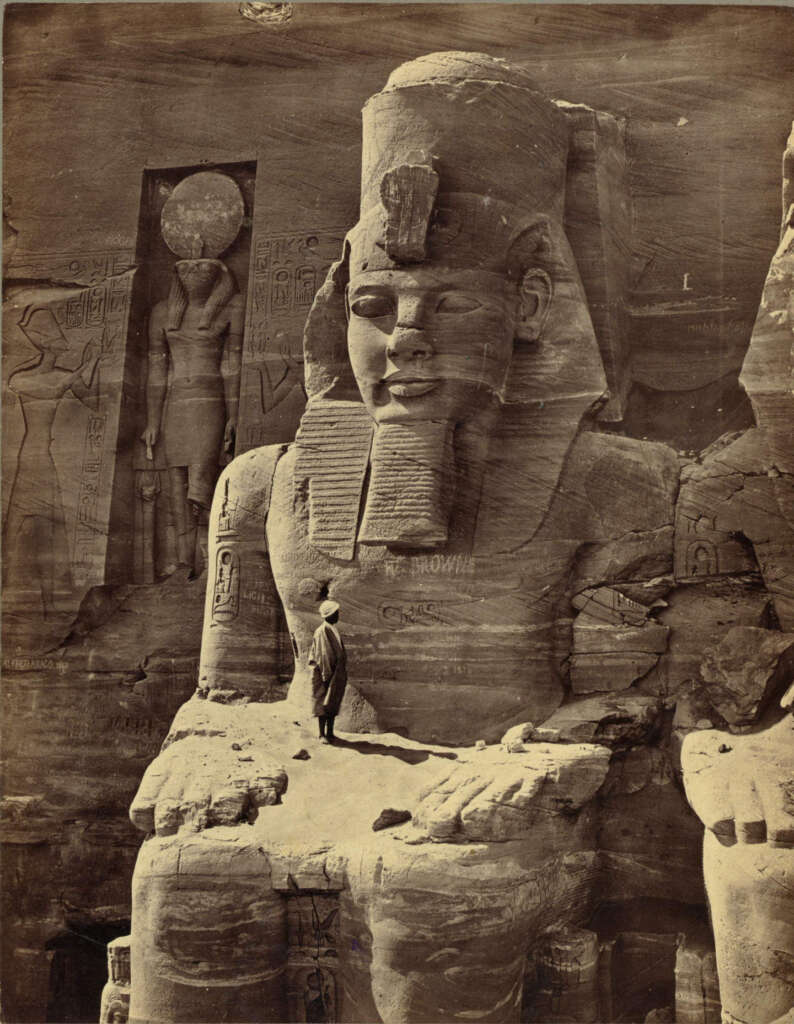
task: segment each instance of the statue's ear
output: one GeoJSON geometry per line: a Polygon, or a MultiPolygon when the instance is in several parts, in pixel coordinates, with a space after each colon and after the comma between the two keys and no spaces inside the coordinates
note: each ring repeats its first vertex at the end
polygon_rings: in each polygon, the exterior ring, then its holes
{"type": "Polygon", "coordinates": [[[539,339],[550,308],[553,292],[553,279],[546,268],[553,269],[555,265],[552,250],[550,223],[544,215],[519,231],[511,244],[507,262],[509,276],[518,282],[518,299],[515,334],[516,341],[533,342],[539,339]]]}
{"type": "Polygon", "coordinates": [[[524,273],[519,284],[518,304],[515,333],[515,338],[520,341],[531,342],[539,339],[550,308],[553,292],[553,285],[549,273],[534,266],[524,273]]]}

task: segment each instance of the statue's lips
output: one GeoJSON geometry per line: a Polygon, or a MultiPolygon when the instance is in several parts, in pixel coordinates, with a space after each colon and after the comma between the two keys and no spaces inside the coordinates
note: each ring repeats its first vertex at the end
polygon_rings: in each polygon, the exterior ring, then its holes
{"type": "Polygon", "coordinates": [[[414,397],[426,394],[435,389],[442,382],[437,378],[418,377],[398,374],[393,374],[382,382],[394,397],[414,397]]]}

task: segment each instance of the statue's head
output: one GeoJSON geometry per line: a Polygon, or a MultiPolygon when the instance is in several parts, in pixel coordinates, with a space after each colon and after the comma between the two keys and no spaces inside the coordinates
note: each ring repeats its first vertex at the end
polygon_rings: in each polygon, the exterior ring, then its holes
{"type": "MultiPolygon", "coordinates": [[[[541,338],[556,296],[559,312],[574,298],[581,304],[581,287],[561,228],[569,129],[565,114],[534,86],[525,73],[501,60],[477,54],[431,54],[399,67],[363,110],[361,214],[312,311],[305,335],[308,395],[358,393],[376,423],[436,419],[464,422],[498,402],[511,401],[510,370],[517,350],[527,357],[541,338]]],[[[603,390],[600,362],[588,322],[589,335],[577,357],[591,391],[603,390]]],[[[569,335],[580,327],[574,320],[568,324],[569,335]]]]}
{"type": "Polygon", "coordinates": [[[522,537],[532,535],[547,510],[567,453],[583,419],[605,393],[604,371],[579,275],[562,227],[570,126],[563,109],[538,91],[524,71],[498,59],[476,54],[442,52],[401,65],[364,107],[360,217],[314,301],[304,332],[305,378],[309,401],[299,432],[297,478],[310,478],[311,542],[337,557],[350,558],[356,544],[420,550],[482,542],[486,528],[511,540],[495,513],[523,495],[521,514],[512,516],[522,537]],[[370,453],[366,482],[351,488],[342,512],[333,492],[333,473],[357,479],[354,451],[370,453]],[[317,437],[338,450],[320,460],[317,437]],[[341,516],[346,524],[342,542],[336,528],[341,516]]]}
{"type": "Polygon", "coordinates": [[[174,266],[174,274],[168,302],[168,329],[177,329],[181,324],[183,316],[189,302],[203,305],[199,328],[208,330],[212,327],[213,321],[237,290],[233,276],[224,262],[214,258],[193,258],[178,260],[174,266]]]}
{"type": "Polygon", "coordinates": [[[69,344],[50,309],[46,307],[32,305],[27,308],[19,322],[20,327],[30,343],[41,352],[63,353],[69,349],[69,344]]]}
{"type": "MultiPolygon", "coordinates": [[[[784,213],[779,244],[771,263],[748,350],[741,370],[740,381],[752,403],[756,420],[771,464],[785,474],[794,475],[794,346],[794,204],[790,202],[789,183],[785,165],[794,161],[794,126],[793,124],[784,159],[784,213]]],[[[788,516],[791,522],[794,510],[788,501],[788,516]]]]}
{"type": "Polygon", "coordinates": [[[204,258],[196,259],[181,259],[175,265],[175,272],[182,285],[190,297],[199,296],[206,298],[209,294],[223,266],[220,260],[204,258]]]}

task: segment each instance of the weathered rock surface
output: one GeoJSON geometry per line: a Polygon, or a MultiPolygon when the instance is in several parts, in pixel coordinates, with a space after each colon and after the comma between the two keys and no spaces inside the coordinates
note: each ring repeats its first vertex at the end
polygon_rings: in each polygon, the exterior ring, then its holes
{"type": "Polygon", "coordinates": [[[709,700],[729,725],[739,727],[750,725],[757,720],[774,695],[779,694],[794,677],[794,635],[750,627],[735,627],[727,633],[719,645],[706,651],[701,670],[709,700]]]}
{"type": "Polygon", "coordinates": [[[609,624],[585,612],[580,612],[574,623],[570,676],[573,690],[576,694],[625,690],[654,667],[667,645],[668,627],[654,622],[647,622],[639,626],[609,624]]]}
{"type": "Polygon", "coordinates": [[[675,976],[676,982],[675,1021],[684,1024],[720,1024],[721,1010],[715,953],[710,943],[694,940],[681,934],[676,952],[675,976]]]}
{"type": "Polygon", "coordinates": [[[537,980],[528,1020],[551,1022],[573,1021],[591,1024],[599,1019],[599,943],[597,933],[587,930],[568,927],[561,929],[551,929],[534,952],[537,980]]]}

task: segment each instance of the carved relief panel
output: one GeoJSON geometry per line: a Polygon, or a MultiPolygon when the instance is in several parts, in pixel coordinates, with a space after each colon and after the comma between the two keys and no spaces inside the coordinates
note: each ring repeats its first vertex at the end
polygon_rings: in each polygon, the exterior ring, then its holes
{"type": "Polygon", "coordinates": [[[118,252],[23,257],[14,272],[45,280],[45,284],[11,286],[3,310],[4,357],[3,366],[3,496],[4,586],[6,641],[23,650],[49,646],[77,610],[89,587],[123,578],[128,525],[118,497],[125,484],[123,473],[117,473],[117,451],[123,447],[130,415],[124,385],[128,362],[128,327],[134,274],[132,253],[118,252]]]}
{"type": "Polygon", "coordinates": [[[312,892],[300,892],[293,890],[287,900],[288,953],[287,968],[287,988],[290,1021],[318,1024],[334,1024],[337,1020],[336,974],[338,961],[338,898],[335,894],[312,892]]]}

